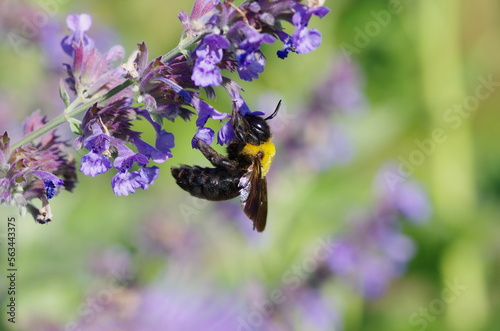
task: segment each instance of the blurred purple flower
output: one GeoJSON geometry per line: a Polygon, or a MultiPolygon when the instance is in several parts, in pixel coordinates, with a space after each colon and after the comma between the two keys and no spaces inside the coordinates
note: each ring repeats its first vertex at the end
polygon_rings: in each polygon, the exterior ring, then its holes
{"type": "Polygon", "coordinates": [[[353,61],[347,61],[344,57],[340,57],[333,62],[333,66],[328,77],[318,92],[317,96],[320,100],[316,103],[321,109],[321,105],[330,102],[334,109],[347,113],[357,113],[363,110],[367,106],[368,100],[363,92],[364,84],[364,80],[363,75],[358,65],[353,61]]]}
{"type": "Polygon", "coordinates": [[[172,215],[169,216],[159,211],[147,217],[139,225],[138,234],[138,247],[145,252],[148,256],[157,255],[163,258],[174,259],[182,263],[182,261],[194,261],[202,250],[200,246],[204,244],[200,238],[201,234],[197,225],[187,225],[179,220],[172,219],[166,220],[165,218],[176,217],[172,215]]]}
{"type": "MultiPolygon", "coordinates": [[[[319,81],[309,104],[299,107],[305,110],[297,115],[286,114],[286,109],[282,110],[271,124],[274,128],[273,133],[284,143],[284,147],[287,151],[287,160],[292,159],[297,161],[298,168],[317,171],[324,171],[334,166],[342,166],[350,163],[354,158],[354,145],[351,141],[348,133],[340,123],[341,115],[352,115],[365,106],[366,100],[362,90],[363,86],[361,75],[355,64],[342,61],[334,60],[332,69],[324,79],[319,81]],[[281,119],[284,124],[279,123],[281,119]]],[[[279,154],[276,161],[281,162],[279,154]]]]}
{"type": "Polygon", "coordinates": [[[131,267],[132,269],[132,258],[130,252],[124,247],[120,245],[114,245],[95,252],[90,257],[89,264],[94,274],[104,277],[113,276],[120,276],[132,274],[131,267]]]}
{"type": "Polygon", "coordinates": [[[378,173],[374,184],[374,188],[385,213],[396,213],[415,223],[422,223],[428,220],[432,211],[428,195],[421,185],[417,181],[403,177],[399,173],[397,164],[391,162],[384,165],[378,173]]]}
{"type": "Polygon", "coordinates": [[[297,313],[305,319],[304,325],[312,325],[314,329],[321,330],[337,330],[341,329],[341,318],[337,309],[331,302],[331,298],[326,296],[322,291],[312,288],[304,287],[299,289],[292,300],[296,305],[298,309],[297,313]]]}
{"type": "Polygon", "coordinates": [[[354,159],[354,147],[346,131],[339,125],[326,122],[321,122],[319,118],[312,117],[311,124],[307,126],[313,132],[307,132],[304,141],[310,145],[304,153],[305,157],[308,162],[310,167],[317,171],[325,171],[334,166],[341,166],[349,164],[354,159]]]}
{"type": "Polygon", "coordinates": [[[410,220],[421,223],[428,220],[431,213],[431,206],[426,193],[422,187],[422,186],[415,182],[410,182],[400,187],[395,194],[396,199],[395,203],[397,208],[401,213],[404,216],[410,220]]]}
{"type": "Polygon", "coordinates": [[[124,287],[114,293],[104,306],[98,301],[93,306],[89,305],[87,299],[83,305],[94,313],[91,320],[85,315],[77,322],[70,324],[76,329],[83,331],[99,330],[103,331],[120,330],[138,331],[143,330],[153,331],[176,330],[237,330],[240,304],[223,291],[213,287],[202,287],[196,279],[182,279],[173,273],[169,275],[162,275],[160,279],[152,284],[142,288],[130,288],[124,287]]]}
{"type": "Polygon", "coordinates": [[[73,57],[74,53],[74,47],[81,43],[85,46],[94,47],[94,42],[91,38],[86,35],[86,33],[90,28],[92,24],[92,17],[88,14],[69,14],[66,20],[68,29],[74,32],[67,36],[61,41],[61,46],[66,54],[73,57]]]}
{"type": "Polygon", "coordinates": [[[392,280],[398,277],[404,272],[406,264],[414,255],[415,249],[413,242],[407,237],[400,233],[396,219],[373,216],[356,220],[349,220],[350,230],[347,234],[340,236],[335,243],[333,253],[328,260],[328,264],[334,274],[339,276],[351,283],[367,298],[375,298],[383,294],[392,280]]]}
{"type": "Polygon", "coordinates": [[[352,283],[368,298],[374,298],[383,294],[392,280],[400,276],[405,270],[407,264],[414,255],[416,250],[415,245],[411,239],[401,233],[401,218],[422,222],[430,216],[429,204],[426,195],[416,182],[403,183],[395,194],[391,194],[383,177],[390,169],[398,169],[389,164],[383,167],[376,177],[375,186],[377,197],[377,204],[375,209],[367,215],[358,216],[355,220],[348,220],[349,231],[337,239],[333,253],[328,260],[328,264],[332,272],[352,283]]]}

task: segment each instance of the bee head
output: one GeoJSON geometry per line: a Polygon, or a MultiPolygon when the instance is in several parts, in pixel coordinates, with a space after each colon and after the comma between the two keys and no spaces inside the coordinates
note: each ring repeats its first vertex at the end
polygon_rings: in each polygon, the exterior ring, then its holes
{"type": "Polygon", "coordinates": [[[274,112],[270,116],[263,118],[260,116],[251,114],[247,114],[242,117],[243,124],[241,129],[235,127],[235,132],[237,136],[241,141],[254,145],[259,145],[263,143],[268,141],[271,137],[270,128],[266,121],[275,117],[280,107],[281,99],[274,112]]]}

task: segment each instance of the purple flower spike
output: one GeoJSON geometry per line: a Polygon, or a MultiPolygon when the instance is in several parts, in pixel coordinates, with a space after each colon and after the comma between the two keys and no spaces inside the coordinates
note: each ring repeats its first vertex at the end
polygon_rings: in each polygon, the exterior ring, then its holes
{"type": "MultiPolygon", "coordinates": [[[[123,46],[114,46],[106,54],[101,54],[96,48],[93,40],[86,36],[85,32],[90,28],[92,20],[90,15],[86,14],[72,14],[67,17],[68,28],[73,32],[62,40],[61,45],[64,51],[71,56],[73,60],[71,64],[64,64],[68,75],[66,82],[71,90],[75,92],[77,95],[86,99],[104,94],[112,88],[124,81],[123,76],[125,72],[121,67],[113,68],[113,62],[122,60],[125,52],[123,46]]],[[[116,95],[112,100],[118,97],[116,95]]]]}
{"type": "Polygon", "coordinates": [[[118,155],[114,162],[114,167],[120,171],[113,177],[111,182],[114,193],[118,196],[126,196],[131,193],[135,193],[136,189],[145,187],[145,180],[138,171],[129,171],[133,166],[135,162],[141,166],[143,166],[148,163],[148,158],[141,154],[135,153],[130,149],[120,142],[116,144],[118,151],[118,155]]]}
{"type": "Polygon", "coordinates": [[[254,28],[248,25],[244,22],[241,22],[234,25],[228,33],[234,39],[242,38],[239,36],[243,35],[243,39],[239,44],[236,53],[236,59],[238,64],[238,68],[237,70],[241,79],[248,81],[258,78],[258,74],[263,72],[265,63],[264,57],[260,50],[262,43],[272,44],[276,39],[271,35],[267,33],[261,33],[254,28]]]}

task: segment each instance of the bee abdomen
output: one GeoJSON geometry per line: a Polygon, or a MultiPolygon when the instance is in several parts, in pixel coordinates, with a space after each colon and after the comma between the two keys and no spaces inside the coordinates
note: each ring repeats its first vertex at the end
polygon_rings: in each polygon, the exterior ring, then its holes
{"type": "Polygon", "coordinates": [[[216,201],[227,200],[237,197],[239,194],[239,188],[238,186],[241,175],[230,174],[227,170],[220,168],[204,168],[197,166],[192,167],[190,166],[182,165],[178,168],[171,168],[171,172],[177,183],[180,187],[194,196],[199,198],[216,201]]]}

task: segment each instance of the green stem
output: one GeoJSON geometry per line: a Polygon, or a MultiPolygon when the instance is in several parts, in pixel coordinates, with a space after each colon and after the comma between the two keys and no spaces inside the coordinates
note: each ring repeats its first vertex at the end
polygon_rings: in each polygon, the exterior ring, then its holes
{"type": "Polygon", "coordinates": [[[35,139],[47,133],[56,127],[67,121],[68,118],[71,118],[87,110],[92,104],[99,103],[110,98],[131,85],[134,81],[128,80],[118,86],[109,91],[105,94],[95,99],[89,101],[71,110],[73,106],[81,100],[76,99],[64,112],[53,119],[38,129],[32,132],[26,136],[21,140],[11,146],[11,149],[15,149],[30,142],[35,139]],[[70,110],[69,112],[66,110],[70,110]]]}

